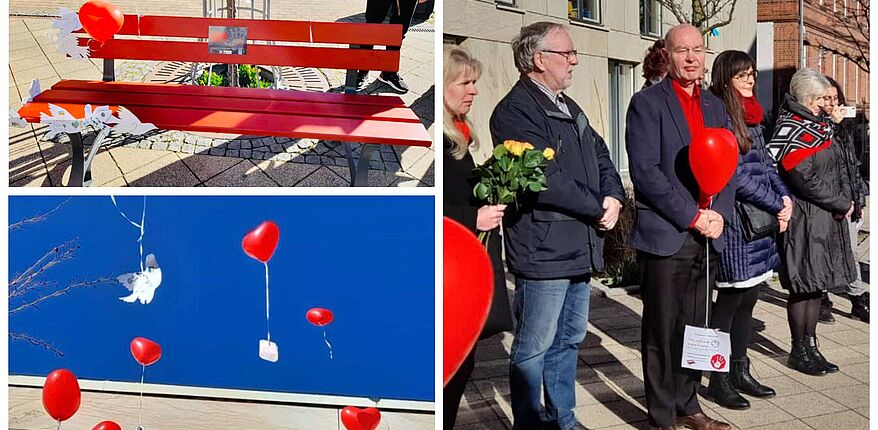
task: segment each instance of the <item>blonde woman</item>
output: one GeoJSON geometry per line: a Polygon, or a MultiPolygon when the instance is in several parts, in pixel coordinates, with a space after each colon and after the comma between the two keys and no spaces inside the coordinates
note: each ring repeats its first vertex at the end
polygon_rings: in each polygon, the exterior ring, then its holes
{"type": "MultiPolygon", "coordinates": [[[[488,252],[492,262],[494,275],[494,297],[488,319],[479,338],[484,338],[512,329],[511,313],[509,309],[501,255],[502,244],[498,228],[504,213],[505,205],[484,205],[473,197],[474,182],[472,174],[475,164],[469,150],[471,145],[475,146],[477,141],[472,131],[472,124],[467,115],[478,92],[475,85],[482,71],[481,62],[471,57],[464,49],[452,48],[445,51],[444,74],[444,169],[443,173],[444,187],[444,214],[467,227],[475,234],[482,231],[492,231],[488,245],[488,252]]],[[[460,400],[474,366],[475,347],[444,389],[444,429],[453,429],[460,400]]]]}

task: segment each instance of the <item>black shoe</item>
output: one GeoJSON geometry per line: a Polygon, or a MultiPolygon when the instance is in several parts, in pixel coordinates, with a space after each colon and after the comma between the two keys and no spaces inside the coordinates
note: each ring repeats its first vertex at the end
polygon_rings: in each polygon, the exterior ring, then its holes
{"type": "Polygon", "coordinates": [[[863,321],[864,322],[869,323],[869,294],[870,293],[866,292],[859,296],[851,296],[850,299],[852,303],[852,310],[851,312],[852,316],[863,321]]]}
{"type": "Polygon", "coordinates": [[[367,70],[359,70],[357,74],[356,87],[357,91],[363,88],[365,83],[366,78],[368,77],[369,71],[367,70]]]}
{"type": "Polygon", "coordinates": [[[832,324],[835,323],[835,319],[832,313],[833,302],[829,298],[827,293],[824,293],[820,306],[819,313],[818,321],[822,323],[832,324]]]}
{"type": "Polygon", "coordinates": [[[750,402],[739,394],[732,385],[728,373],[712,372],[707,392],[710,397],[718,404],[726,408],[736,410],[750,409],[750,402]]]}
{"type": "Polygon", "coordinates": [[[805,374],[813,376],[821,376],[827,373],[826,369],[819,363],[812,358],[810,354],[805,350],[804,341],[803,339],[794,339],[792,342],[792,348],[788,360],[788,366],[793,369],[805,374]]]}
{"type": "Polygon", "coordinates": [[[759,398],[770,398],[776,395],[775,390],[759,383],[749,372],[750,362],[746,356],[740,359],[734,359],[731,361],[730,378],[731,385],[737,390],[746,394],[759,398]]]}
{"type": "Polygon", "coordinates": [[[804,347],[807,353],[812,359],[826,370],[826,373],[835,373],[839,371],[839,367],[836,365],[827,361],[818,348],[818,343],[815,335],[811,334],[812,335],[806,335],[804,341],[804,347]]]}
{"type": "Polygon", "coordinates": [[[398,73],[394,72],[383,72],[379,75],[378,79],[385,83],[398,92],[404,94],[408,92],[409,88],[401,78],[398,73]]]}

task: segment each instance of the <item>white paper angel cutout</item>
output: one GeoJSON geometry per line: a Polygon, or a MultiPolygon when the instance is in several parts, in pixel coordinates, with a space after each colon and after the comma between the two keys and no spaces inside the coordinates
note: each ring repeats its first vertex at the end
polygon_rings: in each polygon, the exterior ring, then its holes
{"type": "Polygon", "coordinates": [[[75,31],[83,28],[80,21],[77,13],[69,9],[63,7],[58,9],[58,14],[61,17],[52,20],[52,28],[55,28],[59,30],[61,36],[67,35],[72,33],[75,31]]]}
{"type": "Polygon", "coordinates": [[[127,288],[132,293],[124,297],[118,298],[127,303],[131,303],[138,301],[142,304],[150,304],[154,297],[156,289],[160,286],[162,279],[162,272],[156,261],[154,254],[148,254],[145,259],[146,263],[146,269],[142,272],[124,274],[117,277],[117,281],[127,288]]]}
{"type": "Polygon", "coordinates": [[[42,92],[39,80],[34,79],[32,81],[27,94],[22,100],[22,104],[30,103],[37,96],[42,92]]]}
{"type": "Polygon", "coordinates": [[[71,58],[76,59],[86,59],[90,58],[90,52],[88,46],[79,46],[78,41],[76,36],[72,34],[68,34],[60,37],[56,40],[56,45],[59,51],[71,58]]]}
{"type": "Polygon", "coordinates": [[[74,117],[66,110],[54,104],[48,104],[50,114],[40,112],[40,123],[47,125],[49,130],[43,138],[50,140],[62,133],[74,133],[81,132],[85,126],[84,122],[74,117]]]}
{"type": "Polygon", "coordinates": [[[118,109],[117,114],[119,118],[119,122],[113,128],[113,132],[122,134],[141,135],[157,128],[153,123],[143,123],[128,109],[121,106],[118,109]]]}
{"type": "Polygon", "coordinates": [[[15,109],[9,108],[9,127],[17,127],[22,128],[26,127],[27,123],[18,113],[15,109]]]}
{"type": "Polygon", "coordinates": [[[95,109],[94,110],[90,104],[86,104],[84,108],[85,117],[84,120],[85,124],[94,127],[95,129],[100,130],[108,127],[112,124],[116,124],[120,122],[120,120],[113,116],[112,112],[108,106],[101,106],[95,109]]]}

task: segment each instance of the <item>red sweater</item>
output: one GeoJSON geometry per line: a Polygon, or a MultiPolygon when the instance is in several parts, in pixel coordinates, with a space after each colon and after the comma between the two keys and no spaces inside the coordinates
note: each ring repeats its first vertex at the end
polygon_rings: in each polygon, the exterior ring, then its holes
{"type": "MultiPolygon", "coordinates": [[[[690,137],[694,136],[704,129],[704,123],[701,108],[701,100],[700,89],[698,85],[693,85],[693,90],[690,96],[681,85],[674,79],[672,86],[676,94],[686,118],[690,133],[690,137]]],[[[698,212],[689,227],[692,228],[701,216],[698,212]]]]}

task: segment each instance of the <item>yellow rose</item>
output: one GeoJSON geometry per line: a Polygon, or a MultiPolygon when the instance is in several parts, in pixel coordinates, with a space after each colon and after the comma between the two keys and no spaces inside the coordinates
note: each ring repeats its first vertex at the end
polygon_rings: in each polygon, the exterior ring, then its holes
{"type": "Polygon", "coordinates": [[[524,149],[529,150],[533,150],[534,148],[532,144],[528,143],[524,143],[524,149]]]}
{"type": "Polygon", "coordinates": [[[503,144],[509,152],[516,156],[521,156],[524,150],[524,143],[512,140],[506,140],[503,144]]]}
{"type": "Polygon", "coordinates": [[[543,155],[546,160],[551,160],[554,158],[555,152],[552,148],[544,148],[543,155]]]}

